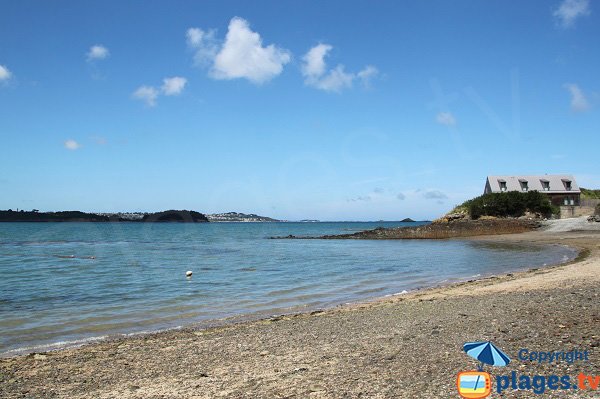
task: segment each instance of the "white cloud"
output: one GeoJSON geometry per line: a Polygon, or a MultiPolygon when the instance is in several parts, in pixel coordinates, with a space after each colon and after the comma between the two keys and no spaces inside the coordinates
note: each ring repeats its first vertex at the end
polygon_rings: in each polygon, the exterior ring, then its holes
{"type": "Polygon", "coordinates": [[[141,86],[132,93],[132,97],[145,102],[148,107],[153,107],[157,104],[157,100],[160,95],[171,96],[179,95],[184,89],[187,83],[187,79],[183,77],[175,76],[176,77],[164,78],[162,86],[159,89],[153,86],[143,85],[141,86]]]}
{"type": "Polygon", "coordinates": [[[589,5],[589,0],[564,0],[557,9],[553,13],[554,17],[558,19],[561,25],[566,28],[573,26],[577,18],[587,15],[591,13],[589,5]]]}
{"type": "Polygon", "coordinates": [[[352,84],[355,77],[354,74],[345,72],[345,67],[339,64],[336,68],[331,70],[325,75],[315,79],[308,79],[307,84],[319,89],[326,91],[340,92],[343,89],[352,87],[352,84]]]}
{"type": "Polygon", "coordinates": [[[371,197],[368,195],[364,196],[360,196],[353,198],[351,198],[347,199],[347,202],[362,202],[371,201],[371,197]]]}
{"type": "Polygon", "coordinates": [[[91,47],[90,48],[86,55],[89,62],[96,60],[101,60],[106,58],[110,55],[109,50],[105,47],[101,45],[95,45],[91,47]]]}
{"type": "Polygon", "coordinates": [[[302,66],[302,72],[305,77],[317,79],[325,73],[326,69],[326,64],[324,59],[327,54],[333,47],[327,44],[319,44],[312,48],[304,55],[303,59],[304,63],[302,66]]]}
{"type": "Polygon", "coordinates": [[[260,84],[270,80],[281,73],[284,65],[290,62],[291,56],[290,51],[277,47],[273,44],[263,47],[261,38],[259,34],[251,30],[247,21],[235,16],[230,22],[224,43],[214,58],[210,74],[214,79],[229,79],[244,78],[256,84],[260,84]]]}
{"type": "Polygon", "coordinates": [[[377,76],[379,72],[377,68],[371,65],[368,65],[362,70],[357,73],[357,77],[362,81],[364,87],[368,88],[370,87],[371,79],[376,76],[377,76]]]}
{"type": "Polygon", "coordinates": [[[5,66],[4,65],[0,65],[0,82],[4,81],[8,81],[12,76],[12,74],[10,70],[5,66]]]}
{"type": "Polygon", "coordinates": [[[436,199],[440,200],[448,198],[446,194],[438,190],[428,190],[423,193],[423,197],[427,199],[436,199]]]}
{"type": "Polygon", "coordinates": [[[189,28],[186,33],[186,40],[189,47],[194,50],[194,64],[202,66],[209,65],[209,76],[215,79],[232,80],[230,79],[244,78],[256,84],[261,84],[272,79],[281,73],[285,64],[291,62],[291,53],[287,50],[278,47],[274,45],[263,46],[260,34],[251,30],[248,21],[235,16],[230,22],[224,42],[220,43],[215,37],[214,31],[205,31],[199,28],[189,28]]]}
{"type": "Polygon", "coordinates": [[[302,73],[305,78],[305,84],[321,90],[333,92],[339,92],[344,89],[352,87],[353,81],[357,78],[361,80],[366,87],[369,86],[371,79],[378,74],[378,70],[373,66],[368,66],[359,72],[355,73],[346,72],[344,66],[340,64],[328,71],[325,58],[332,49],[331,45],[322,43],[313,47],[303,56],[302,73]]]}
{"type": "Polygon", "coordinates": [[[450,112],[441,112],[436,115],[436,121],[440,124],[447,126],[452,126],[456,125],[456,120],[452,113],[450,112]]]}
{"type": "Polygon", "coordinates": [[[565,84],[564,88],[570,92],[571,96],[571,107],[572,111],[577,112],[582,112],[587,111],[590,107],[588,101],[583,92],[578,85],[570,83],[571,84],[565,84]]]}
{"type": "Polygon", "coordinates": [[[179,95],[183,90],[187,82],[187,79],[182,77],[172,77],[163,79],[163,84],[161,89],[164,95],[170,96],[175,95],[179,95]]]}
{"type": "Polygon", "coordinates": [[[90,138],[96,143],[94,144],[101,145],[106,145],[108,142],[106,138],[101,136],[91,136],[90,138]]]}
{"type": "Polygon", "coordinates": [[[64,147],[69,150],[74,150],[72,151],[79,149],[81,146],[78,142],[72,139],[71,139],[64,141],[64,147]]]}
{"type": "Polygon", "coordinates": [[[143,85],[145,86],[141,86],[132,94],[133,98],[141,100],[145,102],[148,106],[152,107],[156,105],[156,101],[159,94],[158,90],[151,86],[147,86],[143,85]]]}
{"type": "Polygon", "coordinates": [[[186,33],[186,40],[189,47],[194,50],[194,61],[195,65],[203,66],[212,64],[218,52],[218,44],[214,36],[214,31],[204,31],[198,28],[189,28],[186,33]]]}
{"type": "Polygon", "coordinates": [[[189,28],[186,33],[187,42],[190,47],[199,47],[202,43],[202,39],[203,41],[204,34],[203,30],[202,30],[198,28],[189,28]]]}

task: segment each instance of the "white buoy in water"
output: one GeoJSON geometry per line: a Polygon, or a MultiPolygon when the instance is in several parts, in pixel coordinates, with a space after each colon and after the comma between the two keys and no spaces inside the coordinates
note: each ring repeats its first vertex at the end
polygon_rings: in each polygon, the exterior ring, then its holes
{"type": "Polygon", "coordinates": [[[193,273],[192,271],[187,271],[186,273],[186,277],[191,277],[193,273]]]}

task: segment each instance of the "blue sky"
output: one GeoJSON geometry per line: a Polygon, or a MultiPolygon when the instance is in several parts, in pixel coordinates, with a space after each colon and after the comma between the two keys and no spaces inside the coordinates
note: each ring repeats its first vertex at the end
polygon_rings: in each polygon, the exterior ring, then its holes
{"type": "Polygon", "coordinates": [[[573,173],[583,187],[600,187],[599,137],[600,117],[600,10],[595,3],[583,0],[531,1],[513,5],[503,1],[344,1],[308,2],[152,1],[3,1],[0,20],[0,209],[15,208],[50,210],[78,209],[88,211],[150,211],[175,208],[192,209],[208,213],[230,211],[253,212],[284,219],[367,220],[435,217],[468,198],[481,194],[487,174],[573,173]]]}

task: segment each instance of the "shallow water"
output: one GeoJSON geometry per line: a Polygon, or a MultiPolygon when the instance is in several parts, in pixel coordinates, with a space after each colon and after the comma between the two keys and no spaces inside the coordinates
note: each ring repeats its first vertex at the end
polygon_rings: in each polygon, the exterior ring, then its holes
{"type": "Polygon", "coordinates": [[[268,315],[317,308],[382,296],[432,285],[560,262],[573,258],[576,252],[563,246],[494,245],[463,240],[401,240],[379,241],[353,240],[269,240],[269,236],[311,236],[352,232],[382,226],[387,227],[404,225],[400,223],[341,223],[212,223],[208,224],[68,223],[0,223],[0,353],[5,355],[49,349],[109,335],[150,331],[231,317],[268,315]],[[185,278],[186,270],[194,271],[193,278],[185,278]]]}

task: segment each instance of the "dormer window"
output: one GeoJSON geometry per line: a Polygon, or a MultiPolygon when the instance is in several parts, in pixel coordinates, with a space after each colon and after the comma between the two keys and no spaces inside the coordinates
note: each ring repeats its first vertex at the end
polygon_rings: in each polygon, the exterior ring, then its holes
{"type": "Polygon", "coordinates": [[[563,180],[563,184],[564,184],[566,190],[568,191],[572,190],[572,182],[569,180],[563,180]]]}
{"type": "Polygon", "coordinates": [[[501,192],[506,192],[507,190],[507,188],[506,181],[502,180],[498,180],[501,192]]]}
{"type": "Polygon", "coordinates": [[[528,181],[524,179],[519,179],[519,181],[521,188],[523,192],[527,192],[528,190],[528,181]]]}
{"type": "Polygon", "coordinates": [[[550,189],[550,184],[548,180],[543,179],[539,180],[541,181],[543,191],[549,191],[550,189]]]}

